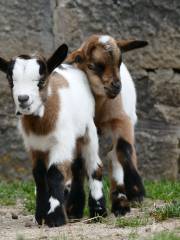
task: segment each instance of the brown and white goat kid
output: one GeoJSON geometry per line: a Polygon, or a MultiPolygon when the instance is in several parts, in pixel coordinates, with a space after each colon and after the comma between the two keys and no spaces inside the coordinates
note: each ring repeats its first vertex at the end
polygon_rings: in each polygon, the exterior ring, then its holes
{"type": "Polygon", "coordinates": [[[113,144],[109,156],[111,160],[110,167],[111,188],[112,212],[116,215],[123,215],[130,210],[129,201],[134,200],[142,201],[145,192],[144,187],[140,176],[137,169],[136,153],[134,143],[134,125],[137,119],[136,112],[136,94],[134,85],[131,77],[126,67],[122,62],[122,53],[134,49],[146,46],[148,42],[133,40],[121,40],[117,41],[111,37],[106,35],[93,35],[86,40],[79,49],[71,53],[67,58],[66,62],[84,71],[87,75],[93,93],[95,98],[95,123],[100,133],[107,137],[111,137],[113,144]]]}
{"type": "Polygon", "coordinates": [[[64,183],[66,180],[67,169],[72,159],[82,156],[88,177],[90,190],[89,199],[89,204],[91,216],[106,214],[104,195],[102,190],[101,171],[102,166],[101,161],[98,155],[98,140],[96,128],[93,120],[95,107],[94,98],[91,92],[88,81],[85,74],[80,70],[71,66],[63,65],[57,67],[65,58],[67,54],[67,45],[61,45],[48,61],[44,57],[23,55],[16,57],[9,61],[0,58],[0,70],[6,73],[9,81],[16,109],[16,113],[19,115],[19,128],[23,138],[27,150],[32,158],[33,166],[33,174],[36,185],[36,210],[35,217],[39,225],[44,222],[51,227],[65,224],[67,219],[64,204],[64,183]]]}

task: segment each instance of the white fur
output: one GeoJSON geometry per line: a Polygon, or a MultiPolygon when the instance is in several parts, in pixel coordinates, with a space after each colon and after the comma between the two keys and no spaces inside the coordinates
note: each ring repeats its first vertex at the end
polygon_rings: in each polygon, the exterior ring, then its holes
{"type": "Polygon", "coordinates": [[[117,185],[124,185],[124,172],[122,166],[119,162],[117,158],[116,150],[115,147],[110,153],[109,151],[108,156],[112,161],[111,160],[112,166],[112,176],[115,181],[116,181],[117,185]]]}
{"type": "MultiPolygon", "coordinates": [[[[59,89],[59,91],[61,110],[58,117],[56,127],[54,131],[48,135],[44,136],[39,136],[32,134],[27,135],[24,131],[22,126],[20,123],[20,131],[22,134],[24,139],[25,145],[28,150],[31,149],[42,151],[49,151],[49,158],[50,156],[49,165],[50,166],[53,164],[59,163],[68,160],[72,159],[76,144],[76,139],[84,135],[86,131],[87,126],[93,121],[94,113],[94,100],[90,90],[86,76],[83,72],[75,68],[64,65],[65,71],[58,68],[54,71],[64,76],[67,81],[70,87],[59,89]]],[[[98,143],[95,135],[96,145],[98,143]]]]}
{"type": "MultiPolygon", "coordinates": [[[[35,135],[31,133],[27,135],[24,130],[21,123],[19,128],[24,140],[26,148],[29,150],[31,149],[38,150],[44,152],[49,152],[49,167],[54,164],[58,164],[68,160],[70,161],[74,158],[74,154],[76,149],[76,141],[79,137],[83,137],[87,139],[87,143],[83,145],[82,154],[84,158],[88,176],[91,178],[93,172],[101,165],[101,161],[98,155],[98,140],[96,128],[93,119],[94,118],[95,104],[94,99],[89,86],[88,80],[84,72],[71,66],[63,64],[63,68],[56,68],[55,71],[66,79],[68,83],[68,87],[59,88],[58,92],[59,96],[60,106],[61,106],[59,111],[57,120],[54,131],[47,135],[43,136],[35,135]]],[[[89,182],[92,193],[92,196],[98,199],[103,196],[102,185],[101,181],[92,180],[89,182]]]]}
{"type": "Polygon", "coordinates": [[[38,136],[31,133],[28,135],[26,134],[20,121],[19,127],[20,133],[21,133],[24,140],[24,142],[25,146],[28,151],[32,149],[32,150],[36,150],[40,151],[45,152],[49,151],[53,146],[57,144],[57,140],[53,135],[52,133],[48,135],[44,136],[38,136]]]}
{"type": "Polygon", "coordinates": [[[38,64],[36,59],[31,59],[27,60],[19,58],[17,58],[14,65],[12,79],[13,77],[13,84],[14,86],[12,90],[13,96],[14,101],[16,106],[16,111],[21,113],[24,114],[31,114],[38,110],[42,104],[42,102],[39,93],[38,83],[40,78],[39,69],[39,64],[38,64]],[[28,108],[24,109],[21,108],[17,97],[21,95],[28,95],[29,99],[27,103],[29,106],[28,108]]]}
{"type": "Polygon", "coordinates": [[[99,42],[103,44],[107,44],[109,42],[110,38],[111,37],[107,35],[103,35],[99,37],[99,42]]]}
{"type": "Polygon", "coordinates": [[[122,86],[121,94],[122,98],[123,106],[124,110],[130,118],[133,124],[134,125],[135,125],[137,121],[136,108],[136,92],[135,88],[134,83],[130,74],[127,68],[123,62],[120,67],[120,74],[122,86]]]}
{"type": "Polygon", "coordinates": [[[60,207],[60,203],[59,200],[58,200],[55,198],[51,196],[49,199],[50,207],[49,212],[48,210],[48,214],[49,214],[55,211],[55,210],[59,205],[60,207]]]}
{"type": "Polygon", "coordinates": [[[92,179],[89,180],[90,191],[92,196],[95,200],[100,200],[98,199],[102,198],[103,195],[102,186],[103,188],[102,181],[99,181],[95,179],[90,178],[92,179]]]}
{"type": "Polygon", "coordinates": [[[125,194],[121,193],[119,193],[118,196],[118,198],[127,198],[127,196],[125,194]]]}
{"type": "MultiPolygon", "coordinates": [[[[59,90],[59,94],[61,103],[61,110],[59,113],[57,127],[54,133],[55,138],[58,139],[56,144],[52,147],[50,154],[50,161],[49,165],[55,164],[70,159],[72,159],[76,144],[76,139],[85,135],[86,129],[90,124],[93,120],[94,114],[94,100],[91,92],[89,86],[86,76],[82,71],[66,65],[63,65],[63,69],[57,68],[55,71],[60,74],[68,81],[69,87],[67,88],[63,88],[59,90]]],[[[97,134],[95,138],[96,141],[97,134]]]]}
{"type": "Polygon", "coordinates": [[[70,178],[69,180],[65,182],[65,189],[69,191],[67,192],[70,192],[72,180],[70,178]]]}

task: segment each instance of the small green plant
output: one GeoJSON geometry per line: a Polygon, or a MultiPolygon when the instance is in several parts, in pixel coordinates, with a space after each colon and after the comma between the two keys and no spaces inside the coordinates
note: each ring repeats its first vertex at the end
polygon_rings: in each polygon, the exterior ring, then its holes
{"type": "Polygon", "coordinates": [[[128,240],[134,240],[138,239],[138,234],[136,230],[133,230],[133,232],[132,230],[128,236],[128,240]]]}
{"type": "Polygon", "coordinates": [[[180,217],[180,201],[176,202],[169,203],[162,207],[156,208],[152,213],[151,211],[151,216],[157,221],[162,221],[167,219],[170,218],[180,217]]]}
{"type": "Polygon", "coordinates": [[[159,233],[158,233],[153,236],[153,237],[149,239],[149,238],[146,240],[179,240],[180,238],[180,236],[179,236],[173,232],[164,231],[159,233]]]}
{"type": "Polygon", "coordinates": [[[116,226],[119,227],[123,227],[121,228],[128,227],[137,227],[146,225],[150,222],[150,218],[149,220],[148,216],[144,216],[142,217],[123,217],[117,218],[116,222],[116,226]]]}

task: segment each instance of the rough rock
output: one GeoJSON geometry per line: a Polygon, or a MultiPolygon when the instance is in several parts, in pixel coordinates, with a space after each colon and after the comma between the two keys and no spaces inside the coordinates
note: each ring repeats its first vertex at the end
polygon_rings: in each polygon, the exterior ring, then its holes
{"type": "MultiPolygon", "coordinates": [[[[125,1],[121,0],[107,0],[101,1],[91,0],[87,1],[81,0],[46,0],[28,1],[22,0],[21,3],[12,0],[8,1],[1,1],[0,16],[0,55],[9,57],[20,52],[33,51],[37,49],[49,54],[53,48],[63,42],[68,43],[71,50],[78,48],[83,40],[90,35],[96,33],[110,34],[116,38],[129,38],[146,39],[149,43],[148,47],[124,54],[123,58],[131,72],[135,82],[138,96],[137,114],[140,121],[136,128],[136,139],[140,170],[145,177],[150,179],[163,178],[176,179],[180,171],[180,59],[180,4],[179,0],[173,0],[170,4],[169,0],[159,1],[161,0],[129,0],[125,1]]],[[[0,171],[5,175],[26,176],[26,169],[29,173],[30,166],[19,136],[16,129],[16,121],[9,91],[3,75],[0,75],[1,80],[0,85],[0,171]]]]}

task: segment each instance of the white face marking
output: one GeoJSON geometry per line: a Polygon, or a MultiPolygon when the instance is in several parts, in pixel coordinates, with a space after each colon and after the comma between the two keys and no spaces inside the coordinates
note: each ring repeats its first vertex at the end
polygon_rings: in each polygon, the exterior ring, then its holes
{"type": "Polygon", "coordinates": [[[103,194],[102,187],[103,187],[102,182],[95,179],[92,179],[92,177],[89,181],[89,185],[92,197],[96,200],[100,200],[98,199],[102,198],[103,194]]]}
{"type": "Polygon", "coordinates": [[[23,114],[33,114],[42,104],[42,102],[39,93],[39,87],[37,86],[40,78],[39,69],[39,64],[38,64],[36,59],[32,59],[24,60],[26,59],[17,58],[14,65],[12,79],[13,77],[13,90],[12,88],[13,97],[16,107],[16,112],[19,112],[23,114]],[[23,95],[27,95],[29,98],[25,104],[24,108],[20,103],[18,99],[18,96],[25,96],[23,95]]]}
{"type": "Polygon", "coordinates": [[[60,203],[59,200],[58,200],[51,196],[49,199],[50,207],[49,212],[48,210],[48,214],[49,214],[55,211],[55,210],[59,205],[60,207],[60,203]]]}
{"type": "Polygon", "coordinates": [[[103,44],[107,44],[109,42],[110,38],[111,37],[107,35],[103,35],[99,37],[99,42],[103,44]]]}

